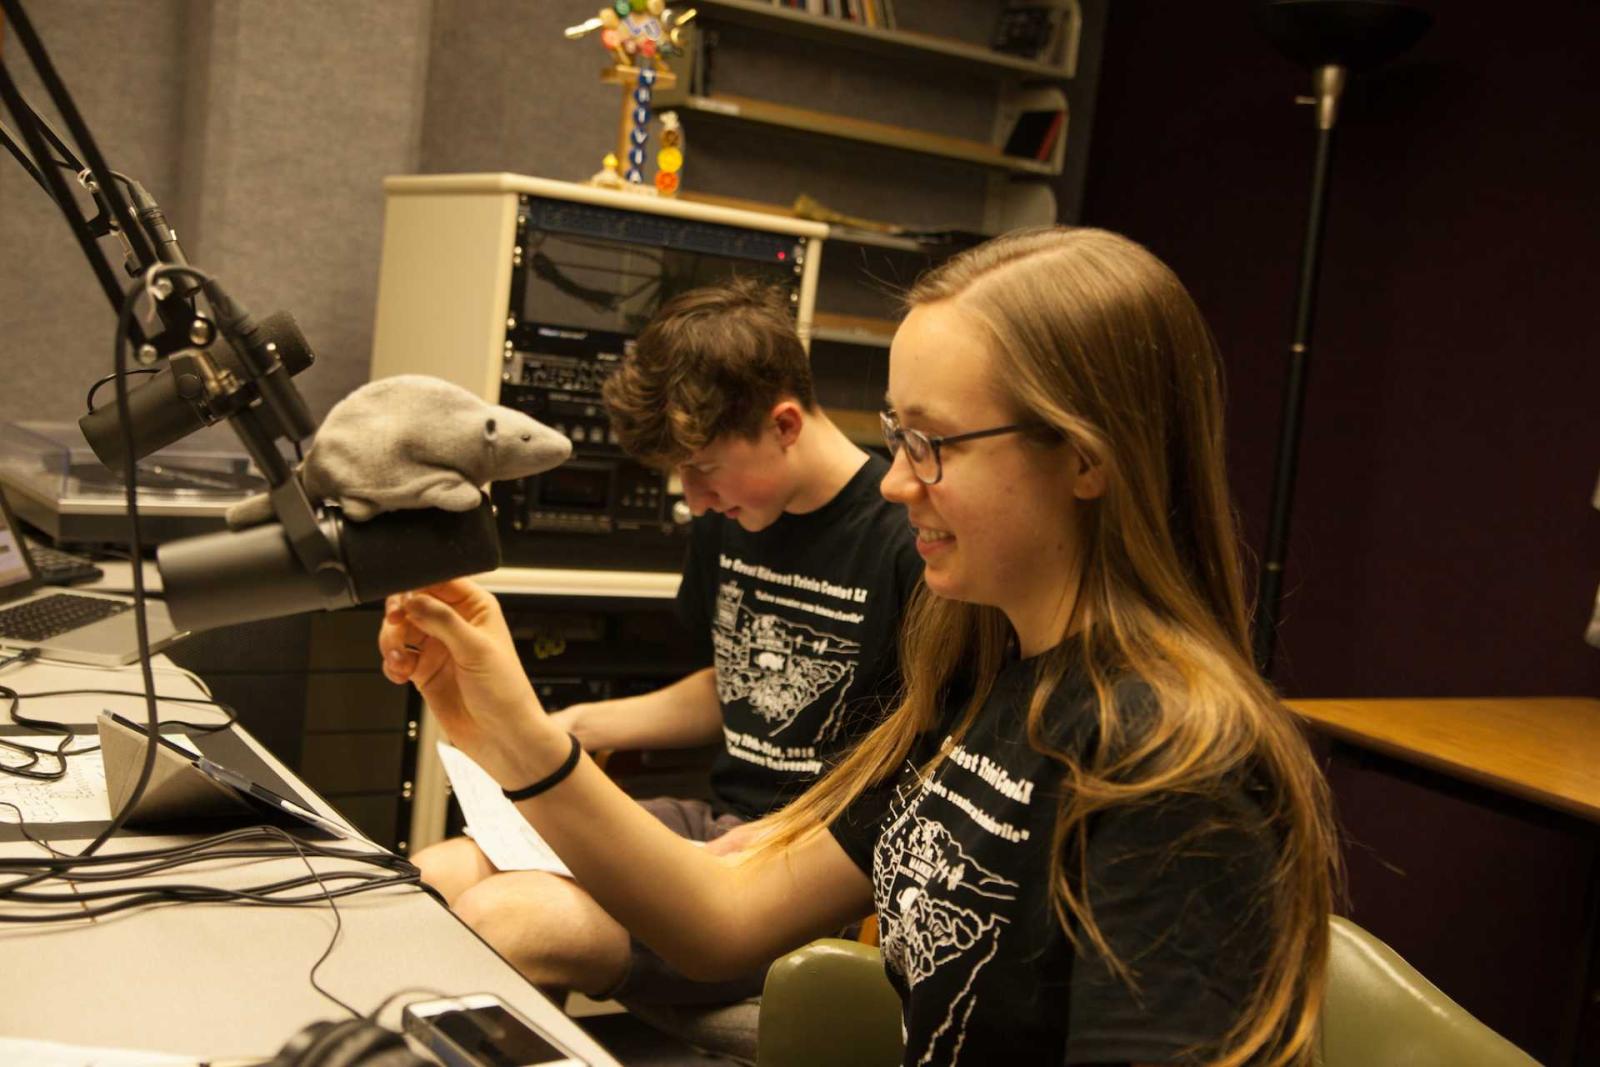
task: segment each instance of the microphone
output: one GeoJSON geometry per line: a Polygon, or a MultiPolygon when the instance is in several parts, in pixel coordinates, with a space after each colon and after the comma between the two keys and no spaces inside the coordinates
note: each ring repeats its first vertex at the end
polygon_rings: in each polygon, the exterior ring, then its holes
{"type": "MultiPolygon", "coordinates": [[[[192,353],[174,355],[167,365],[143,384],[129,390],[128,399],[134,439],[134,458],[141,459],[255,402],[260,392],[232,346],[234,337],[225,333],[228,344],[213,345],[208,354],[219,369],[243,383],[234,395],[216,392],[203,356],[192,353]]],[[[248,335],[241,335],[241,343],[273,351],[290,376],[298,374],[314,363],[315,356],[291,314],[282,311],[258,322],[250,321],[248,335]]],[[[79,419],[80,430],[100,461],[110,470],[121,471],[127,460],[116,403],[106,403],[79,419]]],[[[296,437],[302,438],[314,430],[314,424],[296,437]]],[[[299,429],[285,425],[281,430],[299,429]]]]}
{"type": "MultiPolygon", "coordinates": [[[[330,610],[378,600],[389,594],[461,576],[492,571],[500,565],[498,526],[482,485],[550,470],[571,456],[571,441],[521,411],[487,403],[461,386],[428,376],[402,375],[366,383],[334,406],[297,472],[283,468],[270,493],[236,504],[265,523],[168,543],[157,549],[157,560],[171,617],[183,629],[200,630],[321,609],[330,610]]],[[[235,424],[253,422],[259,408],[235,416],[235,424]]],[[[232,327],[250,332],[236,315],[232,327]]],[[[263,450],[256,462],[274,457],[263,450]]]]}
{"type": "MultiPolygon", "coordinates": [[[[246,367],[245,380],[255,383],[264,406],[276,417],[278,422],[293,440],[302,440],[315,432],[317,427],[298,391],[294,389],[289,379],[294,372],[284,373],[286,366],[278,347],[277,336],[267,325],[272,319],[259,323],[212,279],[201,285],[216,315],[217,326],[232,345],[246,367]]],[[[309,355],[309,347],[290,318],[288,325],[304,351],[309,355]]]]}
{"type": "MultiPolygon", "coordinates": [[[[156,249],[157,258],[162,262],[186,266],[188,262],[178,242],[176,234],[169,224],[163,211],[157,202],[138,181],[129,181],[128,186],[136,217],[144,228],[156,249]]],[[[179,289],[178,296],[183,297],[189,295],[179,289]]]]}
{"type": "Polygon", "coordinates": [[[345,521],[337,506],[318,509],[318,524],[343,569],[331,566],[313,574],[300,562],[281,523],[269,523],[234,532],[222,532],[170,542],[158,547],[156,559],[169,612],[179,629],[197,631],[317,610],[330,610],[378,601],[391,594],[454,578],[491,571],[500,565],[500,547],[492,505],[486,502],[470,512],[453,512],[430,508],[387,512],[360,523],[345,521]]]}

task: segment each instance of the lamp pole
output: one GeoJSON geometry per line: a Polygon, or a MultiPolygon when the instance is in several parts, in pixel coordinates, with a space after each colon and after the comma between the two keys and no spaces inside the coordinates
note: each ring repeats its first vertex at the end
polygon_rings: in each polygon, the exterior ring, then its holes
{"type": "Polygon", "coordinates": [[[1340,100],[1350,72],[1378,66],[1412,46],[1431,24],[1431,16],[1416,7],[1391,0],[1257,0],[1252,10],[1258,27],[1289,59],[1312,69],[1315,93],[1307,102],[1315,104],[1317,136],[1304,241],[1302,250],[1266,538],[1258,583],[1253,648],[1257,668],[1266,676],[1271,671],[1275,650],[1290,518],[1297,471],[1301,423],[1306,396],[1333,143],[1340,100]]]}

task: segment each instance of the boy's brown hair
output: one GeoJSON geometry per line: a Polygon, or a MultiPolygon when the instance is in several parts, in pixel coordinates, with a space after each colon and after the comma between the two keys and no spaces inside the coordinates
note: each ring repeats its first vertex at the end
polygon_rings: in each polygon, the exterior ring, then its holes
{"type": "Polygon", "coordinates": [[[752,279],[736,278],[726,283],[685,292],[667,301],[638,337],[631,353],[603,385],[603,400],[622,448],[641,462],[663,467],[675,465],[724,434],[758,437],[768,411],[782,399],[793,399],[809,412],[816,407],[809,363],[782,294],[752,279]]]}

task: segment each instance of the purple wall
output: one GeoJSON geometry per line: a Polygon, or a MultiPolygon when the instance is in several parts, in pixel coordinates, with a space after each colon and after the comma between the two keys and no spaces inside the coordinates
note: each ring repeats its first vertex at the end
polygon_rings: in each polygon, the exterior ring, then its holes
{"type": "MultiPolygon", "coordinates": [[[[1593,75],[1593,43],[1600,39],[1600,4],[1571,0],[1527,9],[1481,0],[1434,5],[1436,24],[1418,47],[1387,68],[1354,79],[1338,131],[1276,675],[1289,696],[1600,694],[1600,652],[1582,642],[1600,575],[1600,514],[1588,504],[1600,472],[1600,267],[1600,80],[1593,75]]],[[[1184,277],[1217,333],[1228,366],[1232,481],[1250,544],[1259,551],[1266,520],[1290,319],[1314,142],[1311,109],[1291,103],[1310,81],[1253,30],[1246,4],[1178,4],[1125,0],[1110,7],[1083,219],[1144,241],[1184,277]]]]}

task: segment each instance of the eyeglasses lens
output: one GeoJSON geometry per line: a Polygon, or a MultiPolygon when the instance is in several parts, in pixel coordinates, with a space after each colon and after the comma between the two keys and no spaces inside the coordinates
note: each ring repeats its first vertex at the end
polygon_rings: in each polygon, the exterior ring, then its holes
{"type": "Polygon", "coordinates": [[[931,441],[920,431],[902,429],[892,416],[886,413],[880,413],[880,419],[886,444],[892,456],[897,455],[903,446],[913,472],[924,483],[931,484],[939,480],[939,462],[931,441]]]}

